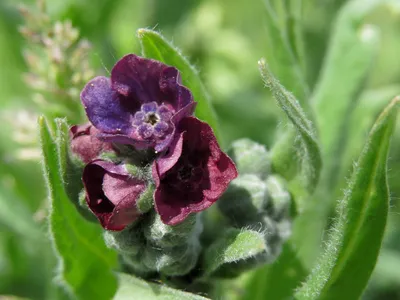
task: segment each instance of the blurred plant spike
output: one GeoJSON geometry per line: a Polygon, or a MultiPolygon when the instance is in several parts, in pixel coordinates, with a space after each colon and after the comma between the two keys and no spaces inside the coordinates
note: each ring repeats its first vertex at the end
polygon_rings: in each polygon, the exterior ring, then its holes
{"type": "Polygon", "coordinates": [[[12,137],[13,141],[20,146],[9,154],[14,158],[21,160],[27,161],[34,160],[39,160],[41,156],[40,150],[38,146],[37,139],[36,125],[37,123],[37,116],[32,112],[28,110],[20,110],[16,111],[6,110],[1,112],[0,118],[4,118],[12,127],[13,132],[12,137]]]}
{"type": "Polygon", "coordinates": [[[79,95],[80,91],[86,82],[94,76],[94,72],[91,68],[88,58],[88,54],[91,47],[90,43],[84,39],[80,39],[78,29],[74,28],[70,20],[53,22],[46,13],[44,1],[38,0],[35,8],[29,8],[25,6],[21,6],[19,10],[25,21],[25,25],[19,28],[21,33],[25,38],[27,42],[27,47],[23,50],[23,54],[28,67],[28,72],[24,77],[26,83],[36,92],[33,96],[33,101],[49,116],[54,117],[67,116],[70,121],[75,122],[81,122],[83,114],[79,100],[79,95]]]}

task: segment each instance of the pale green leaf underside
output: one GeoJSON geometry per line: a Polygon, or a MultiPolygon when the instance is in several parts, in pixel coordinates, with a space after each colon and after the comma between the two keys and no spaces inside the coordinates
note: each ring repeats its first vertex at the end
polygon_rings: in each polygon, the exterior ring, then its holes
{"type": "Polygon", "coordinates": [[[268,250],[267,245],[266,247],[264,236],[258,232],[250,230],[241,230],[232,228],[228,230],[215,242],[207,250],[204,255],[204,271],[206,275],[210,275],[225,264],[234,263],[251,258],[268,250]]]}
{"type": "Polygon", "coordinates": [[[154,59],[162,62],[168,65],[176,67],[180,71],[183,84],[190,89],[197,104],[195,115],[200,119],[207,122],[213,129],[218,139],[222,139],[219,135],[217,118],[209,97],[201,81],[198,73],[196,70],[180,52],[180,51],[169,42],[159,33],[155,31],[147,29],[138,29],[137,34],[140,41],[142,49],[142,55],[145,57],[154,59]]]}
{"type": "Polygon", "coordinates": [[[151,300],[155,299],[162,300],[207,300],[208,298],[174,289],[168,287],[161,284],[147,282],[129,275],[128,274],[118,273],[119,281],[119,287],[113,299],[116,300],[132,300],[130,299],[151,300]]]}
{"type": "Polygon", "coordinates": [[[397,109],[400,98],[396,98],[389,104],[376,121],[369,135],[355,168],[344,198],[339,205],[337,218],[327,242],[326,248],[308,279],[295,295],[296,299],[358,299],[366,285],[377,260],[385,228],[389,205],[389,192],[387,184],[386,168],[389,143],[396,119],[397,109]]]}
{"type": "Polygon", "coordinates": [[[51,128],[58,128],[58,133],[53,136],[45,119],[42,116],[39,120],[40,134],[43,153],[43,161],[45,177],[48,186],[50,202],[49,224],[50,228],[50,233],[59,264],[57,271],[63,285],[69,293],[80,299],[111,299],[117,287],[117,281],[111,269],[116,263],[116,254],[105,247],[102,237],[100,225],[89,223],[82,218],[73,204],[68,198],[63,187],[62,177],[59,170],[65,167],[65,163],[59,161],[58,149],[65,149],[65,145],[68,141],[68,128],[64,126],[57,126],[53,122],[51,128]]]}

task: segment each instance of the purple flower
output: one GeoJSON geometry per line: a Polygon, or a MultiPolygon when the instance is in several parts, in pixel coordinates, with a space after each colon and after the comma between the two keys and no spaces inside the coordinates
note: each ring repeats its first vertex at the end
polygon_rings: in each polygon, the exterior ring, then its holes
{"type": "Polygon", "coordinates": [[[121,231],[128,225],[135,221],[141,214],[136,205],[136,204],[142,193],[146,190],[147,184],[143,181],[129,175],[123,164],[117,165],[111,162],[96,160],[88,164],[84,169],[82,178],[86,193],[86,201],[90,209],[98,219],[103,227],[108,230],[121,231]]]}
{"type": "Polygon", "coordinates": [[[163,222],[168,225],[175,225],[181,222],[191,213],[202,211],[212,205],[223,193],[226,189],[230,181],[237,177],[237,171],[234,163],[226,154],[222,152],[217,142],[214,134],[210,126],[194,117],[187,117],[181,121],[178,127],[179,131],[170,148],[169,153],[161,157],[153,163],[152,173],[156,184],[156,190],[154,194],[155,207],[163,222]]]}
{"type": "Polygon", "coordinates": [[[70,137],[71,141],[70,143],[71,151],[81,159],[84,163],[88,163],[93,160],[97,158],[101,153],[106,152],[110,152],[114,151],[112,144],[100,140],[97,136],[100,133],[97,129],[88,123],[83,125],[75,125],[70,128],[70,137]]]}
{"type": "Polygon", "coordinates": [[[87,84],[81,93],[81,99],[90,122],[100,131],[102,140],[134,145],[138,149],[153,148],[159,152],[165,150],[173,138],[176,126],[182,118],[192,115],[196,104],[193,100],[191,92],[185,87],[181,85],[181,78],[177,69],[154,60],[142,58],[130,53],[118,61],[111,71],[111,79],[101,76],[93,79],[87,84]]]}

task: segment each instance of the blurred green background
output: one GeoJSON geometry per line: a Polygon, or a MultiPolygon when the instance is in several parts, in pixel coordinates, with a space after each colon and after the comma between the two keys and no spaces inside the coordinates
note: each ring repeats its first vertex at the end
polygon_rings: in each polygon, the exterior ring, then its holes
{"type": "MultiPolygon", "coordinates": [[[[198,69],[217,112],[226,145],[232,140],[242,137],[248,137],[265,144],[270,148],[286,124],[282,115],[268,91],[264,88],[257,69],[257,60],[262,57],[270,58],[274,53],[274,45],[268,35],[268,14],[263,0],[79,0],[51,0],[46,3],[51,20],[69,20],[93,46],[90,59],[98,74],[106,74],[120,57],[127,53],[139,53],[139,45],[134,33],[141,27],[154,28],[174,42],[198,69]]],[[[46,233],[46,192],[41,172],[40,154],[36,130],[36,118],[41,108],[33,101],[32,92],[21,77],[27,70],[22,53],[27,43],[17,30],[24,22],[17,9],[18,1],[0,0],[0,166],[0,295],[15,295],[34,299],[57,298],[52,286],[57,279],[54,275],[55,261],[46,233]]],[[[400,9],[383,5],[362,19],[362,24],[372,24],[380,30],[379,50],[363,87],[355,96],[358,100],[357,116],[370,127],[377,112],[400,91],[400,9]]],[[[383,251],[364,299],[400,299],[400,131],[397,125],[389,163],[389,178],[391,182],[392,208],[383,251]]],[[[304,39],[306,79],[311,91],[316,84],[328,49],[333,26],[339,10],[346,0],[304,0],[302,19],[304,39]]],[[[362,141],[351,141],[348,171],[362,146],[362,141]]],[[[270,61],[273,71],[279,75],[279,65],[270,61]]],[[[26,0],[21,2],[33,6],[35,2],[26,0]]],[[[341,187],[347,182],[341,178],[341,187]]],[[[281,1],[277,1],[278,14],[281,1]]]]}

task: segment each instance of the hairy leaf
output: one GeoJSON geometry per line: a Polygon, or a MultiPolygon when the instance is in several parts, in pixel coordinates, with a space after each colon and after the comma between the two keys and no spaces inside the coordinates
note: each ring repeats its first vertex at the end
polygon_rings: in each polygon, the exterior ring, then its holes
{"type": "MultiPolygon", "coordinates": [[[[321,147],[324,166],[320,181],[320,187],[310,201],[304,212],[295,222],[293,235],[299,247],[299,255],[306,266],[311,267],[315,262],[315,258],[320,250],[321,238],[328,219],[334,208],[334,203],[338,195],[334,192],[343,187],[344,182],[338,181],[344,179],[340,170],[343,165],[347,172],[348,166],[343,163],[348,148],[357,147],[357,140],[353,140],[353,130],[349,130],[354,109],[358,110],[357,99],[371,66],[379,44],[378,33],[375,28],[365,23],[365,17],[381,5],[397,1],[395,0],[352,0],[346,2],[339,11],[335,23],[324,65],[312,99],[316,112],[316,119],[321,143],[321,147]],[[314,222],[309,222],[310,218],[314,222]],[[304,232],[308,233],[305,237],[304,232]]],[[[362,124],[356,124],[361,128],[362,124]]],[[[352,160],[357,157],[358,153],[352,160]]]]}
{"type": "Polygon", "coordinates": [[[323,68],[311,100],[315,108],[318,127],[320,135],[324,159],[326,163],[327,175],[330,185],[334,186],[338,178],[338,173],[344,148],[349,137],[346,128],[350,119],[351,114],[370,69],[373,61],[379,49],[379,34],[374,26],[363,23],[365,16],[380,5],[393,0],[354,0],[348,2],[340,11],[336,20],[323,68]]]}
{"type": "Polygon", "coordinates": [[[273,3],[269,0],[265,1],[266,10],[268,15],[265,19],[267,23],[267,33],[266,38],[270,45],[270,50],[267,54],[268,61],[270,62],[271,68],[285,87],[292,92],[307,109],[308,105],[308,97],[309,91],[305,79],[305,75],[303,55],[303,46],[301,43],[301,26],[299,20],[299,7],[301,0],[297,0],[296,4],[292,3],[289,5],[284,1],[280,1],[273,3]]]}
{"type": "Polygon", "coordinates": [[[260,233],[252,230],[242,230],[230,228],[216,241],[207,249],[204,255],[204,259],[203,266],[205,275],[209,276],[218,271],[224,267],[225,271],[229,272],[229,263],[240,268],[239,263],[252,263],[253,258],[256,259],[258,255],[267,254],[269,250],[266,245],[264,236],[260,233]]]}
{"type": "Polygon", "coordinates": [[[120,273],[118,277],[119,277],[119,287],[115,296],[113,299],[116,300],[129,300],[133,299],[150,300],[156,299],[165,300],[207,300],[207,298],[197,295],[185,292],[167,287],[161,284],[150,283],[137,278],[127,274],[120,273]]]}
{"type": "Polygon", "coordinates": [[[314,190],[318,182],[322,163],[320,151],[314,127],[311,121],[307,117],[300,105],[293,95],[286,90],[278,81],[269,70],[265,60],[259,60],[259,66],[260,72],[265,84],[271,91],[278,104],[282,109],[293,124],[300,136],[303,149],[302,158],[302,175],[305,180],[305,184],[311,192],[314,190]]]}
{"type": "Polygon", "coordinates": [[[358,299],[366,285],[376,263],[384,233],[389,206],[389,193],[387,181],[387,158],[390,139],[394,126],[400,98],[395,98],[385,109],[378,118],[373,127],[366,142],[363,150],[355,167],[343,200],[338,205],[338,215],[327,242],[326,248],[308,279],[295,295],[296,299],[358,299]]]}
{"type": "MultiPolygon", "coordinates": [[[[50,204],[49,222],[50,233],[59,264],[57,271],[61,282],[68,292],[80,299],[110,299],[115,292],[117,285],[116,279],[110,268],[116,264],[116,254],[105,247],[100,226],[86,222],[80,215],[73,204],[69,200],[63,187],[62,177],[59,171],[64,169],[63,163],[60,165],[58,149],[64,148],[56,145],[68,143],[68,138],[64,132],[59,132],[57,140],[51,132],[45,119],[42,116],[39,120],[41,143],[42,143],[44,172],[49,194],[50,204]]],[[[54,122],[51,127],[56,128],[54,122]]]]}
{"type": "Polygon", "coordinates": [[[293,292],[300,282],[305,278],[307,274],[301,263],[297,257],[295,252],[291,244],[286,242],[279,257],[272,265],[267,265],[255,271],[250,277],[250,279],[245,286],[245,290],[243,296],[238,299],[245,300],[263,300],[268,298],[273,299],[289,299],[293,294],[293,292]]]}

